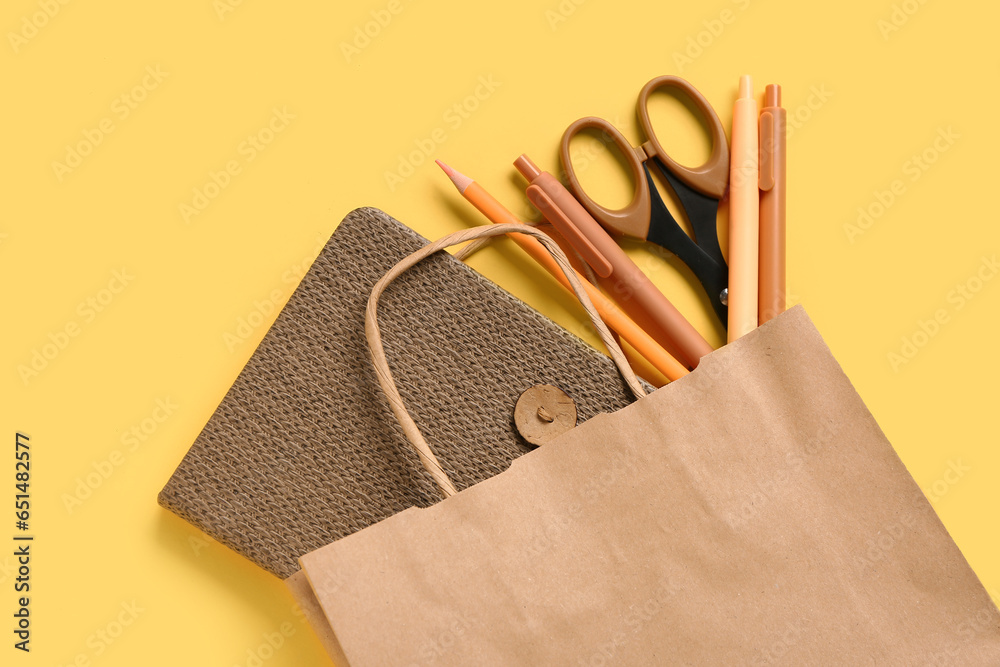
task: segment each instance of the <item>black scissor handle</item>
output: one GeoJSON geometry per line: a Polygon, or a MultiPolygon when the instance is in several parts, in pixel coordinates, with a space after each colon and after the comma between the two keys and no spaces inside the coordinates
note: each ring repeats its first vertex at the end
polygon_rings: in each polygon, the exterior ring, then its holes
{"type": "Polygon", "coordinates": [[[719,245],[716,224],[718,200],[690,188],[668,169],[660,168],[687,213],[695,235],[694,240],[680,227],[666,206],[654,184],[648,166],[644,165],[651,192],[651,219],[648,240],[672,252],[690,268],[708,296],[713,309],[725,329],[728,324],[728,309],[724,302],[724,292],[728,287],[728,267],[722,255],[719,245]]]}

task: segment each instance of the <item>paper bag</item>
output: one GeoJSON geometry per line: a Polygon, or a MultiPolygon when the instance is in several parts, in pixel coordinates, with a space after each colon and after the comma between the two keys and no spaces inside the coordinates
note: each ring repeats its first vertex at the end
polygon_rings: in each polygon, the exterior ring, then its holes
{"type": "MultiPolygon", "coordinates": [[[[426,508],[413,508],[301,557],[300,564],[350,666],[411,665],[994,665],[1000,664],[1000,614],[800,306],[742,338],[704,358],[696,371],[614,413],[599,415],[513,463],[509,470],[426,508]]],[[[405,407],[389,402],[406,430],[405,407]]],[[[433,471],[433,451],[418,454],[433,471]]],[[[393,389],[391,374],[385,373],[383,388],[393,389]]]]}

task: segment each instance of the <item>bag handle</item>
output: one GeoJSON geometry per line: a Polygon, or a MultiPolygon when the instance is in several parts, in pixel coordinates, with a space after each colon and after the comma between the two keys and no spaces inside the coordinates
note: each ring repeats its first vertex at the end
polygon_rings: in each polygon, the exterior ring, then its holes
{"type": "Polygon", "coordinates": [[[377,320],[377,308],[379,299],[388,285],[401,274],[425,258],[443,249],[469,240],[489,238],[510,233],[518,233],[535,237],[552,256],[570,283],[575,294],[582,304],[617,367],[637,399],[647,395],[629,364],[624,354],[598,313],[566,256],[558,245],[549,236],[534,228],[520,223],[503,223],[486,225],[459,231],[445,236],[416,251],[396,264],[373,287],[365,311],[365,333],[378,381],[389,402],[390,406],[406,437],[417,453],[423,466],[433,478],[446,498],[458,493],[407,411],[393,378],[386,357],[377,320]]]}

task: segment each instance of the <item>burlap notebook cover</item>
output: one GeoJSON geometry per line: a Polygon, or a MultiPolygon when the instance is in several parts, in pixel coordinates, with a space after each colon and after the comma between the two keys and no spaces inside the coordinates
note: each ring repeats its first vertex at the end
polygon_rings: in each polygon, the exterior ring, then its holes
{"type": "MultiPolygon", "coordinates": [[[[398,260],[428,242],[383,212],[366,207],[352,212],[341,223],[160,494],[159,503],[282,579],[299,570],[296,558],[412,506],[426,507],[440,500],[440,493],[419,467],[377,384],[364,340],[364,307],[373,284],[398,260]]],[[[382,298],[379,315],[388,359],[408,407],[460,490],[505,471],[513,459],[531,449],[513,428],[513,410],[520,393],[538,383],[558,385],[574,399],[581,422],[601,412],[613,412],[629,405],[631,397],[611,360],[449,255],[440,254],[420,264],[394,283],[382,298]]]]}

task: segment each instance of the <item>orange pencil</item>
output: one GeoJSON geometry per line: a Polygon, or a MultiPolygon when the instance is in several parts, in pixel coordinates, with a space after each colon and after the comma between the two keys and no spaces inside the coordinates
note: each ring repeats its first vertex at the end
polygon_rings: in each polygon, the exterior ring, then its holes
{"type": "MultiPolygon", "coordinates": [[[[611,301],[583,277],[579,276],[588,295],[605,323],[667,378],[674,381],[690,372],[659,345],[643,330],[630,319],[611,301]]],[[[461,194],[493,223],[523,223],[475,181],[437,160],[438,165],[444,170],[461,194]]],[[[570,284],[556,263],[545,249],[536,239],[516,233],[510,237],[537,262],[559,281],[564,288],[571,291],[570,284]]]]}

